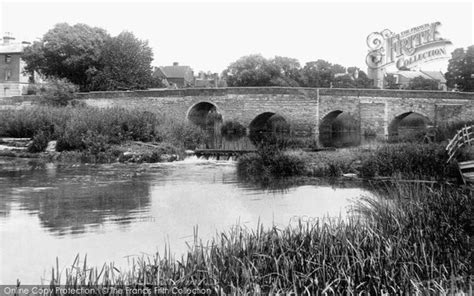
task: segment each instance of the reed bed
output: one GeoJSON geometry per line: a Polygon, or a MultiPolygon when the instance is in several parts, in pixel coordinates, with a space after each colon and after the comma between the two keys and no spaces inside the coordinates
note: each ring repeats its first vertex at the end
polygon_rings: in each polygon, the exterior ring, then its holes
{"type": "Polygon", "coordinates": [[[35,106],[35,108],[29,108],[1,112],[0,131],[0,137],[28,137],[33,139],[33,143],[30,147],[31,152],[40,152],[46,148],[48,141],[57,140],[57,151],[80,151],[95,156],[106,153],[111,153],[111,145],[119,145],[131,141],[162,143],[168,143],[180,149],[193,149],[205,141],[207,135],[201,129],[183,119],[176,119],[169,115],[160,113],[159,110],[152,112],[143,108],[121,108],[117,107],[101,108],[82,106],[68,106],[64,107],[46,106],[35,106]]]}
{"type": "Polygon", "coordinates": [[[361,295],[450,294],[469,290],[469,275],[471,270],[472,250],[469,246],[469,238],[473,236],[471,223],[474,215],[474,202],[472,193],[458,188],[438,185],[437,186],[411,185],[388,186],[379,190],[379,198],[365,198],[355,205],[348,219],[332,219],[324,218],[311,223],[298,223],[281,229],[277,227],[265,228],[262,224],[253,229],[237,226],[205,243],[199,240],[196,227],[194,244],[190,245],[187,253],[178,259],[172,256],[169,249],[152,257],[144,257],[133,260],[127,270],[121,270],[112,264],[105,264],[100,268],[88,266],[86,260],[81,263],[78,256],[70,268],[60,272],[58,263],[52,270],[51,286],[72,287],[91,287],[99,289],[106,287],[123,288],[149,288],[158,287],[196,289],[206,289],[215,295],[322,295],[361,295]]]}

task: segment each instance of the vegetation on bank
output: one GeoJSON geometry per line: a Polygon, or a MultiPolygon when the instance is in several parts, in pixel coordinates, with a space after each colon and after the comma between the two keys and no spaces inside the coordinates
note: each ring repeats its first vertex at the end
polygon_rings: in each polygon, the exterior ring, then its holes
{"type": "MultiPolygon", "coordinates": [[[[446,124],[432,129],[416,129],[405,135],[401,142],[395,143],[379,143],[375,145],[338,149],[334,151],[322,151],[315,153],[298,150],[298,146],[290,145],[292,141],[288,135],[276,132],[259,134],[262,138],[257,144],[257,153],[249,154],[239,159],[237,166],[238,173],[241,178],[253,181],[266,183],[274,179],[292,176],[325,177],[340,177],[346,174],[354,174],[363,178],[386,177],[402,179],[447,180],[459,178],[459,172],[455,162],[447,163],[446,144],[456,133],[459,129],[466,125],[473,125],[474,121],[465,121],[446,124]],[[430,142],[426,142],[428,138],[430,142]]],[[[457,157],[458,161],[474,159],[474,149],[464,148],[457,157]]],[[[413,126],[421,118],[415,118],[409,122],[413,126]]]]}
{"type": "Polygon", "coordinates": [[[321,219],[314,223],[298,223],[281,229],[275,226],[269,229],[259,226],[254,231],[237,226],[206,243],[197,239],[184,256],[176,260],[169,250],[165,250],[164,255],[138,259],[126,270],[119,270],[112,264],[105,264],[100,268],[87,266],[86,262],[79,262],[78,258],[64,274],[58,267],[52,273],[52,286],[101,288],[109,286],[143,288],[157,285],[161,287],[200,288],[210,288],[213,294],[273,294],[318,295],[325,292],[331,295],[388,294],[446,293],[467,290],[471,251],[468,238],[473,234],[469,224],[474,214],[473,195],[454,187],[442,186],[430,188],[419,184],[412,184],[387,188],[379,192],[379,198],[366,198],[356,205],[348,219],[321,219]]]}
{"type": "MultiPolygon", "coordinates": [[[[340,177],[344,174],[356,174],[361,178],[389,177],[401,179],[445,180],[459,178],[459,173],[455,163],[446,163],[447,158],[444,144],[433,143],[429,144],[415,143],[406,143],[390,144],[389,143],[370,148],[359,147],[340,149],[333,151],[325,151],[314,153],[309,153],[299,150],[293,150],[274,152],[270,154],[264,153],[248,154],[239,159],[237,166],[238,173],[241,178],[259,182],[265,182],[277,178],[292,176],[327,177],[340,177]]],[[[459,155],[460,159],[467,159],[473,157],[467,154],[459,155]]]]}
{"type": "MultiPolygon", "coordinates": [[[[183,120],[178,120],[163,114],[137,108],[128,109],[115,107],[103,109],[93,107],[77,106],[58,107],[48,106],[39,106],[39,107],[3,112],[0,124],[0,137],[22,137],[32,138],[32,143],[29,147],[29,152],[39,152],[44,150],[49,141],[57,140],[57,151],[65,152],[66,157],[74,155],[87,162],[108,162],[115,161],[124,151],[124,147],[130,148],[135,145],[134,142],[142,142],[152,144],[148,146],[150,153],[156,155],[150,155],[149,159],[159,159],[158,154],[178,154],[183,153],[185,149],[193,149],[205,141],[206,135],[200,128],[183,120]]],[[[142,161],[146,161],[146,156],[142,161]]]]}

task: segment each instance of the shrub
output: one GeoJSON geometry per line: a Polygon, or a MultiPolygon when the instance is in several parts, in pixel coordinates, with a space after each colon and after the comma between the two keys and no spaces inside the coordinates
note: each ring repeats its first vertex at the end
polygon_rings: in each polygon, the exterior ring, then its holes
{"type": "Polygon", "coordinates": [[[116,107],[103,109],[92,107],[84,107],[80,105],[76,107],[70,105],[65,107],[51,106],[36,106],[32,108],[2,112],[0,124],[0,136],[7,137],[34,137],[34,144],[31,151],[40,151],[47,144],[46,140],[57,140],[57,151],[80,151],[80,153],[70,157],[75,159],[80,154],[83,159],[88,161],[102,159],[107,162],[111,161],[112,157],[103,155],[107,149],[111,149],[111,145],[119,145],[131,141],[154,142],[165,142],[180,150],[189,149],[194,149],[205,142],[208,134],[200,128],[184,120],[172,118],[167,115],[154,113],[140,108],[133,108],[129,109],[116,107]]]}
{"type": "Polygon", "coordinates": [[[266,152],[261,150],[257,153],[252,153],[244,155],[239,158],[237,165],[237,172],[240,177],[244,179],[265,183],[271,181],[276,178],[298,176],[307,174],[308,155],[304,152],[300,151],[278,151],[266,152]]]}
{"type": "Polygon", "coordinates": [[[440,180],[446,179],[448,177],[458,177],[458,172],[454,165],[446,163],[447,158],[444,145],[436,144],[422,144],[403,143],[395,144],[385,145],[363,156],[361,165],[360,172],[363,177],[385,176],[396,176],[404,178],[426,178],[440,180]]]}
{"type": "Polygon", "coordinates": [[[453,138],[457,131],[461,129],[465,126],[474,126],[474,120],[470,120],[472,121],[460,121],[448,123],[446,124],[442,124],[434,128],[432,132],[434,135],[434,141],[439,142],[448,141],[452,138],[453,138]]]}
{"type": "Polygon", "coordinates": [[[41,97],[43,103],[50,105],[57,106],[66,106],[71,101],[75,98],[74,93],[80,89],[77,86],[70,82],[66,79],[50,79],[45,83],[40,86],[38,90],[34,91],[41,97]]]}
{"type": "Polygon", "coordinates": [[[311,172],[313,176],[318,177],[339,177],[346,173],[357,173],[358,161],[360,152],[358,148],[346,148],[342,149],[339,149],[335,151],[323,151],[311,154],[311,172]]]}
{"type": "Polygon", "coordinates": [[[190,122],[173,118],[165,117],[161,117],[160,123],[156,127],[157,139],[161,141],[166,141],[173,145],[186,149],[195,149],[201,145],[204,144],[208,136],[206,132],[198,126],[193,124],[190,122]]]}
{"type": "Polygon", "coordinates": [[[246,130],[245,126],[244,126],[237,121],[233,120],[233,121],[225,121],[221,128],[221,133],[224,138],[229,141],[234,140],[240,139],[246,135],[246,130]]]}
{"type": "Polygon", "coordinates": [[[41,130],[39,130],[32,139],[32,142],[30,146],[28,146],[28,152],[36,153],[37,152],[41,152],[45,150],[48,144],[50,137],[48,133],[41,130]]]}

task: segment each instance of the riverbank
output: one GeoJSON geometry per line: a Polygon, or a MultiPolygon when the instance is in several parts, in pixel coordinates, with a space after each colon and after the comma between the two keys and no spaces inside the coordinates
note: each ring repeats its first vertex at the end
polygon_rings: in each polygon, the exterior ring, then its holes
{"type": "MultiPolygon", "coordinates": [[[[121,163],[147,163],[170,162],[184,159],[186,155],[184,149],[176,147],[167,143],[154,143],[134,141],[130,141],[115,145],[110,145],[107,150],[93,152],[89,150],[84,150],[66,151],[58,152],[54,150],[39,152],[28,152],[28,147],[16,147],[6,146],[0,147],[0,157],[17,158],[24,158],[35,159],[42,162],[71,163],[88,163],[99,164],[120,162],[121,163]]],[[[49,144],[54,147],[57,143],[49,144]]]]}
{"type": "MultiPolygon", "coordinates": [[[[324,177],[337,178],[341,177],[371,179],[376,178],[386,178],[416,180],[428,180],[437,181],[456,180],[460,176],[455,162],[448,163],[444,143],[432,143],[428,144],[418,143],[399,143],[395,144],[381,143],[370,146],[338,149],[334,151],[306,152],[299,150],[278,151],[270,149],[255,153],[246,155],[240,159],[237,165],[239,176],[250,181],[261,182],[267,182],[275,178],[298,177],[324,177]],[[267,150],[272,152],[267,154],[267,150]]],[[[470,149],[458,156],[460,160],[474,158],[474,152],[470,149]]]]}
{"type": "Polygon", "coordinates": [[[473,195],[456,187],[444,186],[427,187],[419,184],[390,186],[379,192],[378,198],[361,200],[354,208],[351,216],[347,219],[319,219],[310,223],[301,222],[296,225],[283,228],[265,228],[261,225],[254,230],[238,226],[217,235],[210,241],[203,243],[195,233],[195,242],[184,256],[175,259],[171,250],[135,261],[127,270],[120,270],[109,264],[99,267],[89,266],[78,257],[65,274],[53,269],[52,286],[99,288],[109,284],[119,287],[149,288],[155,286],[167,288],[210,289],[213,294],[263,294],[288,293],[317,295],[324,291],[333,294],[410,294],[424,292],[447,294],[468,290],[472,251],[469,246],[469,236],[473,234],[469,223],[474,213],[473,195]]]}
{"type": "Polygon", "coordinates": [[[169,115],[138,108],[125,109],[121,108],[104,109],[82,106],[55,107],[49,106],[37,106],[33,108],[1,112],[2,118],[0,125],[0,137],[21,138],[31,139],[21,147],[1,151],[0,155],[11,157],[20,157],[41,158],[52,161],[99,163],[122,162],[149,162],[170,161],[183,158],[185,149],[193,149],[203,144],[207,138],[206,133],[200,128],[184,120],[179,120],[169,115]],[[48,144],[54,143],[54,148],[48,149],[48,144]],[[42,153],[47,149],[49,153],[42,153]]]}

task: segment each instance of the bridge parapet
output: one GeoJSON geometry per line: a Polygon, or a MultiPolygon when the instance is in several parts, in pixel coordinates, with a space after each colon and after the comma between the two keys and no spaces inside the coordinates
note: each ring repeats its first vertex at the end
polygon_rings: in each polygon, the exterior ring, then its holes
{"type": "MultiPolygon", "coordinates": [[[[251,121],[263,113],[272,113],[280,115],[304,134],[318,137],[321,122],[328,115],[347,114],[356,120],[361,134],[369,132],[387,138],[391,130],[397,130],[393,123],[408,114],[416,113],[426,118],[430,124],[435,125],[439,123],[474,119],[474,93],[431,91],[384,90],[376,89],[297,88],[285,87],[230,87],[228,88],[202,88],[131,91],[77,93],[77,99],[89,105],[103,108],[117,106],[125,108],[139,107],[159,111],[178,118],[188,118],[190,110],[197,105],[204,102],[213,105],[215,110],[221,114],[224,120],[235,120],[248,127],[251,121]]],[[[34,106],[39,98],[34,96],[24,96],[22,97],[0,98],[0,110],[19,109],[34,106]]]]}

